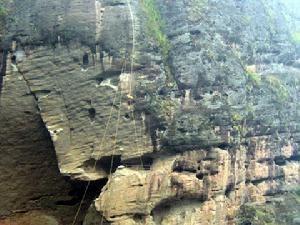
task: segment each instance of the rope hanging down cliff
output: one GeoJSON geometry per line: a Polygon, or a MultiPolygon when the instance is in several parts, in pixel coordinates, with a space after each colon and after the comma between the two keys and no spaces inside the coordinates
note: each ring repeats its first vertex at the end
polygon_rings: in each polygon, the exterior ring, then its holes
{"type": "MultiPolygon", "coordinates": [[[[129,0],[127,0],[127,3],[131,18],[132,32],[132,47],[130,64],[130,68],[129,90],[129,94],[126,96],[128,97],[131,102],[133,98],[132,88],[133,78],[133,65],[134,61],[135,43],[135,33],[134,29],[135,27],[134,18],[129,0]]],[[[135,141],[137,150],[139,150],[138,144],[138,137],[136,124],[136,120],[134,114],[134,109],[131,103],[130,105],[130,111],[134,125],[134,130],[135,138],[134,143],[135,141]]],[[[111,181],[112,170],[113,160],[111,161],[111,165],[109,177],[109,182],[111,181]]],[[[120,111],[119,109],[118,116],[118,121],[116,129],[116,137],[117,137],[118,131],[118,126],[120,115],[120,111]]],[[[139,151],[140,154],[139,155],[141,166],[141,168],[143,168],[142,153],[139,151]]],[[[100,224],[103,225],[104,219],[104,215],[102,215],[100,224]]],[[[117,141],[117,138],[115,140],[114,152],[115,150],[116,145],[117,141]]],[[[120,107],[121,105],[121,96],[120,98],[120,107]]],[[[109,183],[107,184],[109,187],[109,183]]]]}
{"type": "MultiPolygon", "coordinates": [[[[135,51],[135,22],[131,6],[129,0],[127,0],[127,3],[130,15],[131,20],[132,36],[132,48],[131,53],[130,72],[130,85],[129,83],[130,88],[129,93],[129,97],[132,97],[132,92],[133,74],[134,55],[135,51]]],[[[142,154],[139,149],[137,140],[138,140],[137,130],[136,125],[136,120],[134,114],[134,109],[132,105],[131,106],[131,114],[133,121],[134,124],[135,140],[137,150],[139,150],[140,159],[141,167],[143,168],[142,154]]]]}
{"type": "MultiPolygon", "coordinates": [[[[112,117],[112,113],[115,103],[117,95],[117,93],[116,91],[113,101],[113,103],[110,109],[109,117],[105,127],[104,133],[101,140],[100,145],[100,149],[102,149],[103,144],[106,137],[107,131],[112,117]]],[[[88,190],[89,187],[91,183],[91,180],[89,180],[85,188],[85,189],[84,193],[77,210],[73,220],[72,225],[75,225],[81,209],[84,201],[86,197],[88,190]]],[[[96,169],[97,161],[96,159],[95,162],[93,166],[93,171],[97,170],[96,169]]],[[[92,151],[91,156],[93,153],[92,151]]]]}
{"type": "MultiPolygon", "coordinates": [[[[100,149],[102,149],[104,142],[106,138],[108,129],[111,122],[112,114],[116,101],[118,93],[117,91],[116,91],[114,96],[112,105],[111,106],[109,115],[107,123],[106,122],[104,133],[101,139],[100,145],[100,149]]],[[[79,205],[74,218],[72,225],[75,225],[81,209],[84,201],[86,197],[88,190],[89,187],[91,183],[91,181],[89,180],[85,188],[85,190],[79,205]]],[[[120,89],[120,103],[118,109],[118,118],[116,126],[116,132],[117,133],[119,125],[120,119],[119,120],[120,115],[121,105],[122,96],[122,92],[120,89]]],[[[111,175],[113,164],[114,156],[114,152],[113,152],[110,165],[110,170],[109,178],[111,175]]],[[[122,66],[121,73],[125,72],[124,71],[124,67],[126,64],[126,56],[125,58],[122,66]]],[[[94,171],[96,170],[97,160],[95,160],[92,170],[94,171]]],[[[117,134],[116,134],[115,143],[117,142],[117,134]]],[[[91,154],[92,156],[93,152],[93,150],[91,154]]],[[[99,156],[95,157],[98,158],[99,156]]]]}
{"type": "MultiPolygon", "coordinates": [[[[130,101],[134,100],[133,99],[132,87],[133,83],[133,66],[134,62],[135,42],[135,27],[134,18],[129,0],[127,0],[127,3],[131,19],[132,31],[132,45],[130,65],[129,84],[129,92],[127,96],[130,101]]],[[[118,110],[117,120],[115,132],[115,141],[114,143],[112,156],[110,166],[109,175],[109,179],[111,178],[112,174],[113,165],[114,157],[115,152],[117,143],[117,139],[119,128],[122,100],[122,90],[120,90],[120,100],[118,110]]],[[[116,92],[114,98],[112,106],[110,112],[108,121],[107,121],[104,133],[100,143],[100,148],[102,148],[102,146],[106,137],[107,132],[109,125],[111,121],[113,108],[114,107],[118,92],[116,92]]],[[[92,181],[88,181],[82,198],[78,208],[75,215],[72,225],[75,225],[81,209],[84,201],[86,197],[88,189],[92,181]]],[[[130,111],[132,118],[133,122],[135,139],[134,141],[136,144],[136,148],[140,151],[139,147],[138,146],[138,137],[136,124],[136,120],[134,114],[134,109],[131,103],[130,108],[131,106],[130,111]]],[[[141,151],[139,155],[141,166],[142,169],[143,167],[142,155],[141,151]]],[[[125,57],[124,64],[123,64],[121,72],[122,73],[124,72],[124,68],[126,65],[126,55],[125,57]]],[[[97,161],[95,161],[93,168],[94,171],[96,168],[97,161]]],[[[104,216],[102,216],[101,223],[101,225],[103,224],[104,216]]]]}

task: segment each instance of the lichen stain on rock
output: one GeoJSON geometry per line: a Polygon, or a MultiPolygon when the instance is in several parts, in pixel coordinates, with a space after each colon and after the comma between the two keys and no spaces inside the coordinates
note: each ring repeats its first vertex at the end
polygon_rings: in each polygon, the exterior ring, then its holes
{"type": "Polygon", "coordinates": [[[10,51],[5,58],[6,72],[1,93],[0,124],[4,132],[0,132],[2,169],[0,175],[6,181],[0,188],[5,194],[4,209],[0,216],[9,216],[16,210],[24,208],[30,211],[6,221],[25,224],[34,217],[41,223],[61,224],[60,220],[66,209],[68,222],[73,215],[76,202],[71,209],[63,205],[54,216],[48,210],[58,202],[69,204],[76,200],[65,200],[72,185],[64,181],[61,174],[74,180],[95,181],[110,178],[99,196],[92,204],[84,222],[87,225],[104,222],[111,225],[160,224],[164,225],[237,224],[236,217],[243,204],[264,204],[274,201],[299,183],[299,88],[300,81],[299,48],[285,10],[275,1],[268,3],[264,1],[236,1],[184,0],[178,1],[150,0],[136,1],[114,0],[38,1],[34,4],[30,0],[11,5],[15,10],[7,17],[11,21],[3,46],[10,51]],[[27,200],[30,195],[53,197],[55,201],[46,199],[47,207],[38,200],[27,200]],[[46,157],[54,146],[58,162],[46,157]],[[7,182],[7,174],[17,175],[15,183],[7,182]],[[35,181],[39,177],[40,183],[34,188],[25,181],[35,181]],[[24,192],[16,184],[25,183],[24,192]],[[36,213],[37,206],[46,211],[36,213]],[[47,136],[41,136],[41,131],[48,131],[47,136]],[[23,192],[24,199],[16,195],[23,192]],[[44,176],[36,174],[40,169],[44,176]],[[23,172],[28,177],[24,181],[23,172]],[[33,195],[38,189],[39,195],[33,195]]]}

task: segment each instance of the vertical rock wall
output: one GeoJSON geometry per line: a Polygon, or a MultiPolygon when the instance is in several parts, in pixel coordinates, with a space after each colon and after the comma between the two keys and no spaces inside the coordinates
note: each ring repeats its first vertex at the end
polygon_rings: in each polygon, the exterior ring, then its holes
{"type": "MultiPolygon", "coordinates": [[[[55,157],[35,162],[47,156],[54,145],[60,173],[76,180],[92,181],[109,178],[107,185],[92,205],[85,219],[85,225],[104,222],[112,225],[129,224],[236,224],[235,217],[240,206],[248,202],[262,203],[273,202],[275,196],[280,196],[299,183],[299,88],[299,55],[297,43],[291,41],[290,22],[284,10],[279,13],[277,9],[284,7],[277,2],[267,3],[263,1],[184,1],[129,1],[119,0],[33,1],[28,0],[12,5],[16,10],[12,16],[17,22],[10,27],[7,41],[12,44],[7,62],[7,70],[1,96],[1,146],[3,150],[3,165],[19,165],[22,157],[29,158],[25,165],[27,178],[44,181],[34,190],[55,199],[65,198],[70,187],[60,176],[55,165],[55,157]],[[39,178],[40,173],[29,175],[28,170],[40,165],[49,175],[39,178]],[[52,167],[46,166],[48,161],[52,167]]],[[[20,186],[9,181],[2,192],[10,190],[11,198],[6,198],[5,210],[11,211],[20,186]]],[[[30,186],[18,208],[33,208],[28,198],[34,189],[30,186]]],[[[16,174],[22,184],[24,178],[18,168],[9,171],[16,174]]],[[[69,213],[74,213],[75,203],[69,213]]],[[[4,181],[9,172],[2,175],[4,181]]],[[[101,182],[96,192],[102,188],[101,182]]]]}

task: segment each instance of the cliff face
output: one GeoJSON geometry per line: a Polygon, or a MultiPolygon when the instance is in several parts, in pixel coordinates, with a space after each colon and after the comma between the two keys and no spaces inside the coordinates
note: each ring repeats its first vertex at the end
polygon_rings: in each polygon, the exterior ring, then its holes
{"type": "MultiPolygon", "coordinates": [[[[84,220],[85,225],[101,223],[117,225],[122,224],[238,224],[236,217],[241,206],[247,203],[269,203],[275,211],[278,196],[285,198],[287,191],[296,188],[300,181],[299,146],[300,137],[299,128],[299,43],[295,37],[298,32],[293,30],[293,20],[279,2],[268,3],[264,1],[225,1],[195,0],[165,1],[161,0],[125,1],[121,0],[31,1],[11,2],[11,20],[4,43],[6,68],[1,96],[0,140],[1,144],[1,181],[10,175],[15,178],[0,186],[2,193],[11,193],[0,206],[1,214],[8,215],[15,209],[36,209],[49,210],[49,206],[33,207],[28,199],[36,199],[35,195],[51,197],[50,202],[64,202],[74,185],[61,176],[84,182],[101,180],[108,178],[108,182],[90,208],[84,220]],[[21,202],[19,193],[20,185],[28,187],[21,202]],[[39,181],[40,186],[32,185],[30,181],[39,181]],[[58,161],[59,174],[57,168],[54,150],[58,161]],[[24,167],[19,166],[24,160],[24,167]]],[[[55,217],[59,224],[63,208],[71,216],[61,224],[69,224],[79,203],[78,199],[73,201],[72,207],[57,207],[49,213],[55,217]]],[[[290,217],[280,223],[292,224],[299,212],[296,208],[290,217]]],[[[97,181],[89,199],[100,192],[102,183],[97,181]]]]}

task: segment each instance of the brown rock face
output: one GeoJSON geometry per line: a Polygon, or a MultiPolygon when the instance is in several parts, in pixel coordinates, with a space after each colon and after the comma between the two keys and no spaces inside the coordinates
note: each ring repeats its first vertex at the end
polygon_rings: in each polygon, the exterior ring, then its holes
{"type": "Polygon", "coordinates": [[[0,221],[0,224],[3,225],[42,225],[40,224],[47,225],[59,225],[59,222],[54,217],[38,212],[29,212],[31,213],[26,213],[23,215],[18,215],[14,217],[0,221]]]}
{"type": "MultiPolygon", "coordinates": [[[[291,162],[284,166],[269,165],[267,173],[260,161],[265,158],[260,157],[262,149],[255,149],[254,155],[259,155],[256,159],[248,158],[245,149],[238,149],[232,153],[219,149],[213,149],[209,151],[201,150],[187,152],[180,155],[159,159],[154,162],[150,170],[142,171],[126,168],[118,169],[110,179],[99,198],[95,200],[95,208],[102,214],[109,224],[138,224],[142,222],[146,224],[183,224],[187,225],[194,224],[234,224],[235,214],[240,205],[250,200],[254,202],[265,202],[270,196],[284,190],[285,185],[290,181],[291,177],[295,178],[292,183],[299,183],[299,164],[291,162]],[[254,165],[246,168],[245,163],[250,160],[254,165]],[[246,180],[247,174],[253,176],[246,180]],[[295,170],[286,169],[294,166],[295,170]],[[277,172],[281,174],[276,176],[272,175],[277,172]]],[[[88,215],[86,224],[92,224],[88,215]]]]}
{"type": "Polygon", "coordinates": [[[9,26],[5,54],[6,68],[1,95],[0,110],[0,179],[0,216],[6,216],[21,210],[22,214],[5,219],[2,223],[31,224],[70,224],[76,211],[87,181],[93,181],[92,189],[83,206],[84,211],[96,197],[83,221],[82,212],[77,222],[87,225],[101,224],[118,225],[182,225],[237,224],[236,215],[241,205],[250,202],[263,204],[273,202],[279,196],[300,183],[299,145],[300,141],[299,110],[300,89],[299,46],[291,40],[287,17],[277,1],[268,4],[264,1],[244,1],[228,0],[212,1],[184,0],[168,1],[160,0],[126,1],[120,0],[24,1],[11,4],[15,10],[11,21],[20,21],[9,26]],[[79,186],[66,180],[63,176],[82,182],[79,186]],[[99,196],[100,191],[105,182],[104,178],[109,180],[99,196]]]}
{"type": "Polygon", "coordinates": [[[32,209],[38,209],[42,207],[56,207],[55,202],[69,199],[68,192],[71,192],[71,185],[65,181],[59,172],[54,148],[49,135],[42,121],[34,98],[27,87],[26,82],[20,75],[12,74],[9,69],[6,74],[6,82],[1,94],[0,123],[0,147],[1,151],[0,170],[0,177],[1,181],[0,190],[0,217],[4,216],[13,212],[26,211],[32,209]]]}

